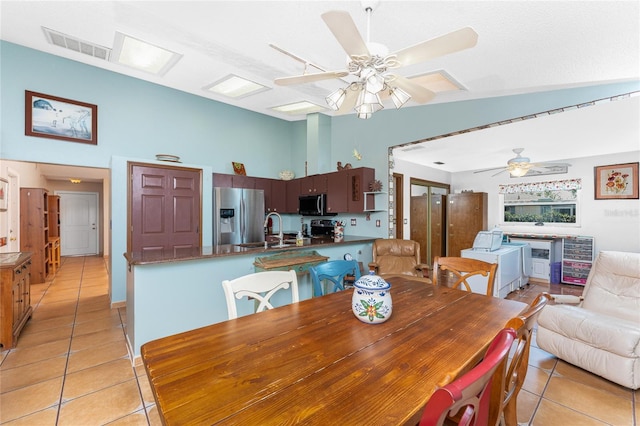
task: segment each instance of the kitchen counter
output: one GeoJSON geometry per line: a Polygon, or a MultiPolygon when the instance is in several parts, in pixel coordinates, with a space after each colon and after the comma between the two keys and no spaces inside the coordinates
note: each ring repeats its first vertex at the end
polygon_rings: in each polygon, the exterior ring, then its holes
{"type": "MultiPolygon", "coordinates": [[[[296,260],[286,268],[294,268],[298,273],[298,285],[300,301],[313,297],[311,278],[307,270],[314,261],[343,259],[347,252],[364,265],[372,261],[372,244],[376,237],[346,236],[342,241],[336,242],[331,238],[310,238],[304,246],[291,245],[264,249],[264,242],[256,247],[246,247],[235,245],[196,248],[162,256],[147,256],[137,253],[128,253],[124,255],[128,263],[126,282],[126,307],[127,311],[126,332],[130,356],[134,359],[139,356],[141,345],[155,339],[227,320],[226,299],[221,285],[222,281],[253,273],[261,269],[265,262],[286,258],[296,260]],[[309,254],[314,254],[314,258],[309,260],[309,254]]],[[[253,300],[242,299],[237,304],[239,316],[253,312],[253,300]]],[[[279,291],[271,300],[275,307],[291,302],[290,295],[279,291]]]]}
{"type": "Polygon", "coordinates": [[[285,247],[280,247],[272,246],[265,249],[263,243],[254,243],[243,245],[235,245],[231,244],[227,245],[197,247],[186,249],[182,249],[176,253],[172,252],[160,255],[157,253],[125,253],[124,255],[130,265],[137,265],[178,262],[192,260],[211,258],[217,258],[241,255],[262,255],[285,251],[290,251],[320,248],[357,243],[368,243],[374,241],[376,237],[346,236],[340,242],[336,242],[333,238],[327,237],[319,237],[305,238],[305,244],[302,246],[295,246],[295,238],[289,242],[285,239],[285,247]]]}

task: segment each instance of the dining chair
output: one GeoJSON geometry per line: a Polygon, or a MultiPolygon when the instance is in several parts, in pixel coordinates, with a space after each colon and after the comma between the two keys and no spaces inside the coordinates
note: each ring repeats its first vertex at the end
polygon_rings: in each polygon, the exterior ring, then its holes
{"type": "Polygon", "coordinates": [[[450,272],[449,276],[452,275],[453,283],[447,280],[446,285],[452,288],[459,288],[471,292],[472,290],[467,280],[473,276],[480,276],[487,277],[487,282],[486,295],[493,296],[493,290],[498,264],[490,263],[475,259],[459,257],[439,257],[435,256],[433,263],[433,271],[431,279],[434,285],[437,285],[442,273],[450,272]]]}
{"type": "Polygon", "coordinates": [[[322,263],[309,268],[310,273],[313,285],[313,292],[314,296],[321,296],[325,294],[323,288],[328,283],[333,286],[332,292],[340,291],[344,290],[344,286],[345,278],[355,281],[361,277],[360,268],[356,260],[335,260],[322,263]]]}
{"type": "Polygon", "coordinates": [[[400,239],[376,239],[372,246],[372,262],[369,263],[369,269],[379,275],[399,274],[416,276],[428,278],[428,265],[421,263],[420,246],[416,241],[400,239]]]}
{"type": "Polygon", "coordinates": [[[291,288],[292,303],[299,302],[299,297],[297,275],[293,270],[287,271],[268,271],[253,273],[231,280],[225,280],[221,283],[225,293],[229,319],[234,319],[238,316],[236,303],[234,299],[240,300],[244,297],[255,299],[257,305],[255,313],[274,308],[270,301],[271,297],[280,290],[291,288]]]}
{"type": "Polygon", "coordinates": [[[492,401],[497,401],[491,405],[491,418],[495,420],[490,423],[495,425],[498,421],[507,426],[517,426],[517,399],[519,392],[523,385],[527,373],[530,349],[533,331],[539,315],[551,298],[550,293],[543,292],[538,295],[525,311],[518,316],[511,319],[506,323],[505,327],[514,329],[516,333],[516,338],[507,363],[507,368],[497,373],[504,373],[502,378],[495,378],[502,381],[503,386],[493,386],[492,401]]]}
{"type": "Polygon", "coordinates": [[[495,382],[496,371],[505,367],[504,361],[508,355],[516,334],[515,330],[506,327],[494,337],[482,361],[470,370],[454,381],[436,390],[431,396],[426,405],[419,426],[438,426],[452,423],[451,419],[455,418],[458,425],[489,425],[491,395],[491,389],[495,382]]]}

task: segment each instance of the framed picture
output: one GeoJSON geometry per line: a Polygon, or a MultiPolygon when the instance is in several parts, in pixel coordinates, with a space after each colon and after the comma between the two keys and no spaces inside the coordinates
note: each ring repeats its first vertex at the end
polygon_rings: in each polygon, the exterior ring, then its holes
{"type": "Polygon", "coordinates": [[[8,207],[8,182],[5,178],[0,178],[0,211],[6,211],[8,207]]]}
{"type": "Polygon", "coordinates": [[[245,167],[243,163],[236,162],[232,162],[233,169],[235,174],[237,175],[241,175],[246,176],[246,172],[245,167]]]}
{"type": "Polygon", "coordinates": [[[25,135],[97,145],[97,106],[90,104],[29,91],[25,91],[25,135]]]}
{"type": "Polygon", "coordinates": [[[639,185],[638,181],[639,163],[635,163],[615,164],[614,165],[598,166],[594,167],[595,177],[595,200],[618,199],[639,199],[639,185]]]}

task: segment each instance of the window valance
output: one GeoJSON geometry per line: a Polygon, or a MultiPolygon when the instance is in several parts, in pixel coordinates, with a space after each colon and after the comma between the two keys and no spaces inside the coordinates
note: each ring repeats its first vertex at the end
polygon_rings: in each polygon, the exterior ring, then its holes
{"type": "Polygon", "coordinates": [[[499,185],[499,194],[507,194],[529,192],[533,192],[565,190],[574,190],[581,189],[582,187],[580,178],[576,179],[560,180],[553,181],[541,182],[526,183],[503,185],[499,185]]]}

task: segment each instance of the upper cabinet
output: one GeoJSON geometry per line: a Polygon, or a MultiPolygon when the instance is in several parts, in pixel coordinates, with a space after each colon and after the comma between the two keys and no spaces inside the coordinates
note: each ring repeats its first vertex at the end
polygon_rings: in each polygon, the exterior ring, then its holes
{"type": "Polygon", "coordinates": [[[265,200],[265,212],[275,212],[297,214],[299,206],[299,196],[304,195],[327,194],[327,211],[331,213],[360,213],[374,210],[375,202],[373,198],[369,199],[365,205],[366,190],[368,192],[369,185],[375,178],[375,169],[363,167],[352,169],[347,169],[329,173],[314,175],[287,181],[276,179],[213,173],[213,187],[251,188],[264,190],[265,200]]]}
{"type": "Polygon", "coordinates": [[[300,183],[300,195],[327,194],[327,188],[328,174],[320,174],[304,177],[299,179],[300,183]]]}

